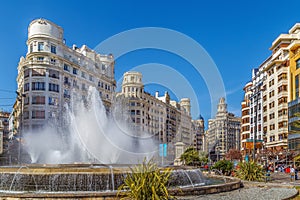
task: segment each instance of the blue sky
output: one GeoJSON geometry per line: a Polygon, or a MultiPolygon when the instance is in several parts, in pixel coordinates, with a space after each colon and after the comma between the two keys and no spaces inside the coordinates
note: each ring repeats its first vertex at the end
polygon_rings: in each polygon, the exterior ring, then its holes
{"type": "MultiPolygon", "coordinates": [[[[100,42],[120,32],[135,28],[146,27],[162,27],[178,31],[194,39],[207,51],[217,66],[223,79],[225,86],[229,111],[240,115],[240,104],[243,98],[242,88],[251,77],[251,69],[258,66],[270,53],[269,48],[273,40],[281,33],[286,33],[296,22],[300,22],[300,1],[293,0],[288,3],[281,1],[203,1],[199,0],[191,1],[111,1],[41,1],[2,1],[0,8],[0,22],[1,26],[0,37],[1,44],[0,49],[0,108],[11,111],[11,107],[4,105],[10,105],[14,102],[16,86],[17,66],[20,56],[25,55],[26,51],[27,28],[31,20],[38,18],[44,18],[50,20],[64,28],[64,36],[68,45],[76,44],[80,46],[85,44],[92,48],[96,47],[100,42]]],[[[200,107],[200,112],[191,112],[194,118],[201,113],[206,119],[210,118],[210,100],[208,90],[202,78],[196,75],[188,62],[176,55],[163,51],[147,49],[142,51],[134,51],[119,58],[116,62],[116,79],[120,78],[124,72],[134,67],[148,63],[160,63],[178,69],[194,86],[200,107]]],[[[146,90],[152,93],[156,90],[167,89],[154,84],[147,86],[146,90]]]]}

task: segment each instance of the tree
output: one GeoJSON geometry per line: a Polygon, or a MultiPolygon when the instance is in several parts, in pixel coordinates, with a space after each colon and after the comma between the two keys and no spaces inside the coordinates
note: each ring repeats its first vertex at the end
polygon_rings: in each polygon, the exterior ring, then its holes
{"type": "Polygon", "coordinates": [[[200,151],[199,154],[199,156],[201,164],[207,164],[209,160],[208,157],[208,153],[203,151],[200,151]]]}
{"type": "Polygon", "coordinates": [[[242,155],[240,151],[236,149],[231,149],[226,153],[225,158],[228,160],[232,160],[230,161],[234,160],[238,160],[241,161],[242,159],[242,155]]]}
{"type": "Polygon", "coordinates": [[[131,173],[128,173],[125,179],[123,184],[118,188],[118,196],[125,195],[121,199],[127,200],[131,199],[136,200],[144,199],[161,200],[166,200],[174,198],[169,194],[167,186],[168,181],[171,174],[171,169],[167,168],[163,170],[157,167],[157,165],[151,160],[147,163],[145,159],[142,164],[137,165],[131,169],[131,173]]]}
{"type": "Polygon", "coordinates": [[[180,160],[184,162],[187,165],[191,166],[196,164],[200,164],[201,161],[198,153],[193,147],[190,147],[186,149],[184,153],[180,156],[180,160]]]}

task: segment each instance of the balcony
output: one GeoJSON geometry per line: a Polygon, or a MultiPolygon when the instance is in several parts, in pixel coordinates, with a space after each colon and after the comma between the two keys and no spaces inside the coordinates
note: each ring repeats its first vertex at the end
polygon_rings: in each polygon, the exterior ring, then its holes
{"type": "Polygon", "coordinates": [[[281,103],[280,106],[279,104],[277,109],[279,110],[283,109],[287,109],[288,107],[288,103],[281,103]]]}
{"type": "Polygon", "coordinates": [[[279,75],[279,74],[287,72],[286,73],[288,72],[288,68],[283,66],[281,68],[277,70],[277,74],[279,75]]]}
{"type": "Polygon", "coordinates": [[[66,98],[70,99],[71,96],[68,94],[64,94],[64,98],[66,98]]]}
{"type": "Polygon", "coordinates": [[[71,83],[67,81],[66,82],[65,80],[64,85],[70,87],[71,85],[71,83]]]}
{"type": "Polygon", "coordinates": [[[282,85],[288,85],[288,80],[286,79],[281,79],[280,82],[279,80],[277,85],[278,87],[282,85]]]}
{"type": "Polygon", "coordinates": [[[288,97],[288,91],[280,91],[282,92],[278,92],[277,98],[280,99],[278,98],[284,97],[288,97]]]}
{"type": "Polygon", "coordinates": [[[42,64],[50,65],[55,66],[59,66],[59,63],[57,62],[51,62],[51,61],[46,59],[40,60],[35,59],[33,60],[28,60],[23,62],[22,65],[24,66],[32,64],[32,65],[37,64],[39,65],[42,64]]]}
{"type": "Polygon", "coordinates": [[[58,79],[59,79],[59,75],[53,74],[48,76],[51,78],[58,79]]]}

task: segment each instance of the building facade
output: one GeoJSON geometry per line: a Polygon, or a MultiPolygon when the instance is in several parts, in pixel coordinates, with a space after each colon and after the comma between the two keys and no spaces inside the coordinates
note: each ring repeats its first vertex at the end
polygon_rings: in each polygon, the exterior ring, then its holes
{"type": "Polygon", "coordinates": [[[202,151],[206,151],[205,143],[206,145],[205,139],[204,122],[204,118],[200,115],[196,120],[192,120],[192,125],[194,133],[194,140],[193,145],[194,143],[194,150],[195,148],[198,152],[202,151]]]}
{"type": "Polygon", "coordinates": [[[208,127],[207,134],[209,155],[211,160],[215,161],[224,158],[226,153],[231,149],[236,149],[240,150],[240,139],[241,119],[235,116],[227,111],[227,105],[225,101],[225,98],[221,98],[219,102],[217,112],[215,118],[208,121],[208,127]]]}
{"type": "MultiPolygon", "coordinates": [[[[253,86],[251,90],[254,101],[256,96],[262,95],[262,102],[259,100],[262,104],[262,112],[259,110],[260,106],[255,107],[255,102],[250,101],[254,106],[250,113],[254,113],[254,118],[250,119],[250,127],[257,127],[255,130],[258,135],[258,140],[263,139],[263,148],[273,151],[277,151],[282,152],[288,148],[288,137],[291,137],[291,149],[294,149],[297,135],[292,124],[300,119],[294,114],[298,112],[299,82],[299,71],[297,66],[297,62],[299,58],[298,51],[299,53],[298,46],[300,35],[300,24],[295,24],[289,31],[287,34],[280,34],[273,42],[270,49],[272,53],[255,71],[261,72],[255,77],[260,77],[260,81],[256,81],[259,87],[255,87],[253,76],[252,74],[252,82],[253,86]],[[256,120],[255,110],[257,110],[258,116],[256,120]],[[260,114],[263,118],[259,118],[260,114]]],[[[250,134],[249,140],[253,138],[250,134]]],[[[247,91],[245,91],[245,96],[247,95],[247,91]]],[[[250,133],[253,131],[250,128],[250,133]]]]}
{"type": "Polygon", "coordinates": [[[250,152],[251,147],[249,147],[247,139],[251,138],[250,137],[250,97],[252,94],[252,82],[248,82],[243,89],[244,91],[244,98],[241,104],[242,111],[241,118],[241,151],[244,156],[250,152]]]}
{"type": "Polygon", "coordinates": [[[17,86],[18,84],[18,99],[14,106],[14,117],[17,121],[15,129],[32,130],[40,128],[44,126],[46,122],[62,123],[61,117],[64,110],[64,106],[69,103],[74,94],[85,100],[90,85],[97,88],[105,106],[109,110],[113,99],[116,85],[114,77],[114,59],[112,55],[101,55],[92,50],[85,45],[79,48],[75,44],[71,49],[66,45],[64,40],[63,29],[59,26],[47,20],[42,19],[38,19],[31,22],[28,28],[27,53],[25,57],[21,57],[18,67],[17,86]]]}
{"type": "Polygon", "coordinates": [[[289,66],[290,72],[290,78],[289,80],[290,88],[288,108],[288,115],[289,119],[288,123],[289,127],[288,144],[288,149],[298,151],[300,150],[300,127],[295,126],[295,122],[299,122],[300,118],[300,103],[299,88],[300,66],[300,42],[299,38],[300,28],[300,24],[296,24],[289,32],[297,35],[299,37],[298,38],[292,41],[289,47],[290,67],[289,66]]]}
{"type": "Polygon", "coordinates": [[[10,144],[9,135],[9,119],[10,113],[6,112],[0,111],[0,162],[2,165],[5,164],[9,164],[9,142],[10,144]]]}
{"type": "Polygon", "coordinates": [[[129,123],[137,133],[144,132],[152,134],[160,144],[167,144],[167,155],[164,162],[173,162],[175,158],[175,142],[182,142],[185,147],[192,146],[194,141],[194,137],[192,129],[192,124],[190,110],[190,99],[185,98],[178,102],[170,100],[170,96],[166,91],[163,96],[159,96],[158,91],[154,96],[144,91],[144,86],[142,80],[142,74],[138,72],[126,72],[123,77],[122,87],[122,91],[118,93],[116,98],[118,103],[122,109],[122,114],[118,115],[127,118],[129,123]]]}

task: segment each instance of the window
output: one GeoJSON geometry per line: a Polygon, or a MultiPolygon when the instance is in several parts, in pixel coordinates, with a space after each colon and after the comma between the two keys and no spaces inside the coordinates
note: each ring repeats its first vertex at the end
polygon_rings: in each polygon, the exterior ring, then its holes
{"type": "Polygon", "coordinates": [[[69,72],[70,70],[70,66],[66,64],[64,64],[64,70],[69,72]]]}
{"type": "Polygon", "coordinates": [[[70,98],[70,91],[68,89],[64,89],[64,98],[70,98]]]}
{"type": "Polygon", "coordinates": [[[51,70],[50,68],[49,73],[49,77],[59,79],[59,72],[55,70],[51,70]]]}
{"type": "Polygon", "coordinates": [[[283,103],[287,103],[287,97],[282,97],[278,99],[278,105],[281,105],[283,103]]]}
{"type": "Polygon", "coordinates": [[[55,45],[51,45],[51,53],[57,54],[56,53],[56,46],[55,45]]]}
{"type": "Polygon", "coordinates": [[[24,89],[25,93],[27,91],[29,91],[30,85],[29,87],[29,83],[25,83],[24,85],[24,89]]]}
{"type": "Polygon", "coordinates": [[[269,107],[270,109],[274,107],[275,106],[275,102],[274,101],[270,103],[269,102],[269,107]]]}
{"type": "Polygon", "coordinates": [[[78,80],[73,80],[73,87],[77,88],[78,90],[79,88],[77,81],[78,80]]]}
{"type": "Polygon", "coordinates": [[[82,78],[86,78],[85,72],[82,72],[81,75],[82,78]]]}
{"type": "Polygon", "coordinates": [[[94,79],[92,75],[89,75],[89,80],[91,81],[95,80],[94,79]]]}
{"type": "Polygon", "coordinates": [[[300,68],[300,59],[299,59],[297,60],[296,61],[296,69],[300,68]]]}
{"type": "Polygon", "coordinates": [[[82,90],[85,90],[83,91],[87,90],[85,83],[83,83],[82,86],[82,90]]]}
{"type": "Polygon", "coordinates": [[[48,104],[50,105],[54,105],[55,106],[59,105],[58,102],[58,98],[56,97],[49,97],[48,102],[49,100],[48,104]]]}
{"type": "Polygon", "coordinates": [[[24,111],[23,114],[24,119],[29,119],[29,111],[24,111]]]}
{"type": "Polygon", "coordinates": [[[278,81],[285,80],[287,80],[287,73],[281,73],[278,77],[278,81]]]}
{"type": "Polygon", "coordinates": [[[267,106],[264,106],[263,108],[263,112],[266,112],[267,110],[267,106]]]}
{"type": "Polygon", "coordinates": [[[30,53],[34,52],[33,51],[33,44],[30,44],[30,53]]]}
{"type": "Polygon", "coordinates": [[[49,83],[49,91],[59,92],[59,85],[57,84],[49,83]]]}
{"type": "Polygon", "coordinates": [[[51,64],[55,65],[56,63],[56,59],[51,58],[50,61],[51,64]]]}
{"type": "Polygon", "coordinates": [[[45,83],[43,82],[32,82],[32,90],[45,90],[45,83]]]}
{"type": "Polygon", "coordinates": [[[296,96],[294,97],[298,98],[299,96],[299,75],[300,74],[296,75],[295,80],[295,87],[296,93],[295,94],[296,96]]]}
{"type": "Polygon", "coordinates": [[[45,119],[45,111],[41,110],[43,111],[37,110],[33,110],[32,113],[32,119],[45,119]]]}
{"type": "Polygon", "coordinates": [[[38,51],[43,51],[44,49],[44,43],[42,42],[38,42],[38,51]]]}
{"type": "Polygon", "coordinates": [[[70,86],[69,78],[68,77],[64,77],[64,84],[66,84],[70,86]]]}
{"type": "Polygon", "coordinates": [[[37,57],[37,61],[42,62],[44,61],[44,57],[37,57]]]}
{"type": "Polygon", "coordinates": [[[78,73],[78,69],[74,68],[73,69],[73,74],[77,75],[78,73]]]}
{"type": "Polygon", "coordinates": [[[24,78],[29,77],[29,69],[26,69],[24,72],[24,78]]]}
{"type": "Polygon", "coordinates": [[[28,105],[29,103],[29,97],[27,96],[25,97],[24,98],[24,105],[28,105]]]}
{"type": "Polygon", "coordinates": [[[278,93],[282,92],[283,91],[287,91],[287,85],[282,85],[278,87],[278,93]]]}
{"type": "Polygon", "coordinates": [[[32,104],[45,104],[45,96],[33,96],[32,99],[32,104]]]}
{"type": "Polygon", "coordinates": [[[266,101],[267,99],[267,95],[264,95],[263,97],[263,101],[266,101]]]}

